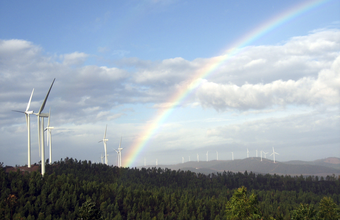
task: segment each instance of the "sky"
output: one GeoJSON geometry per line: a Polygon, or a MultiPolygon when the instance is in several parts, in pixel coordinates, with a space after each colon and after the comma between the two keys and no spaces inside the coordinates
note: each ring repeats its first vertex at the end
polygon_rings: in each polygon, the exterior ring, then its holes
{"type": "MultiPolygon", "coordinates": [[[[0,1],[0,162],[10,166],[27,164],[27,127],[24,114],[11,110],[25,110],[33,88],[34,92],[30,110],[38,111],[53,79],[56,79],[43,112],[51,110],[52,144],[52,162],[66,157],[99,162],[104,151],[102,140],[107,125],[107,144],[109,165],[117,165],[116,149],[122,136],[122,165],[130,167],[148,165],[177,164],[183,161],[216,160],[230,160],[233,152],[235,159],[246,159],[248,148],[250,157],[260,156],[261,151],[272,153],[273,146],[278,154],[275,161],[303,160],[307,161],[340,156],[340,0],[300,1],[295,0],[279,1],[264,0],[254,1],[247,0],[233,1],[138,0],[115,1],[62,1],[0,1]]],[[[31,129],[32,163],[40,162],[38,144],[36,115],[31,115],[31,129]]]]}

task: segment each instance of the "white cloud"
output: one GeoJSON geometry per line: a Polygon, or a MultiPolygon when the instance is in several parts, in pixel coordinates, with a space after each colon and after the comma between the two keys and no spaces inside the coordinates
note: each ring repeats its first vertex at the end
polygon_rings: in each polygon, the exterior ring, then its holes
{"type": "Polygon", "coordinates": [[[62,55],[63,60],[63,64],[67,65],[78,65],[83,64],[86,60],[88,56],[88,55],[84,53],[74,52],[75,53],[67,54],[62,55]]]}

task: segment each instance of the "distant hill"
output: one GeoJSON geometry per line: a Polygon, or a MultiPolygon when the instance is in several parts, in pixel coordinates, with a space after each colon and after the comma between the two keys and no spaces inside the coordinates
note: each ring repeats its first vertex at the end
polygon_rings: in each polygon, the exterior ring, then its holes
{"type": "Polygon", "coordinates": [[[305,176],[311,175],[318,176],[324,176],[331,175],[335,174],[336,176],[340,175],[340,159],[335,157],[325,159],[308,162],[302,161],[296,161],[280,162],[272,163],[274,161],[262,158],[262,162],[259,157],[253,157],[249,158],[236,160],[220,160],[193,162],[194,161],[173,165],[159,166],[159,167],[172,169],[177,170],[189,170],[198,173],[202,173],[206,174],[220,172],[228,171],[235,172],[244,172],[244,171],[256,173],[285,175],[298,176],[302,175],[305,176]]]}

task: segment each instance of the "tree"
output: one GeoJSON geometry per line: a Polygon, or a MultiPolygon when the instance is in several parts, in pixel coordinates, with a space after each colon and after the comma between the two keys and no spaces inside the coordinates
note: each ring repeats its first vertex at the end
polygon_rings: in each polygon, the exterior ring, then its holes
{"type": "Polygon", "coordinates": [[[316,219],[317,213],[317,211],[315,210],[313,205],[305,204],[300,204],[300,206],[296,209],[292,211],[292,214],[291,219],[294,220],[311,220],[316,219]]]}
{"type": "Polygon", "coordinates": [[[257,196],[252,193],[248,198],[247,192],[247,188],[243,186],[242,187],[237,189],[234,193],[230,200],[227,202],[226,207],[226,216],[228,220],[241,220],[248,219],[246,220],[257,219],[261,219],[261,216],[259,215],[258,206],[257,208],[258,204],[257,196]]]}
{"type": "Polygon", "coordinates": [[[101,214],[100,210],[98,210],[95,206],[94,201],[93,203],[91,199],[89,199],[85,202],[84,202],[79,210],[79,215],[80,219],[85,220],[96,220],[101,219],[101,214]]]}
{"type": "Polygon", "coordinates": [[[319,211],[318,215],[319,219],[331,220],[340,218],[339,210],[331,197],[323,197],[320,202],[319,205],[319,211]]]}

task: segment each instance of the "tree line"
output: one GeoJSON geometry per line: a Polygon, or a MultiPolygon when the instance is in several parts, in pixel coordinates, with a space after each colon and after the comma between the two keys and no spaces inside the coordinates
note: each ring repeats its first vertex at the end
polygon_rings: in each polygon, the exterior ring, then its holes
{"type": "Polygon", "coordinates": [[[228,219],[227,206],[240,187],[246,188],[249,193],[256,195],[257,206],[260,219],[292,219],[301,206],[318,210],[322,199],[327,198],[334,203],[336,211],[340,200],[340,177],[333,176],[321,177],[285,176],[256,174],[251,172],[239,173],[226,172],[207,175],[199,174],[189,171],[155,168],[123,168],[69,158],[46,165],[46,174],[42,177],[39,172],[23,173],[19,171],[6,173],[2,163],[0,166],[0,183],[1,187],[0,208],[0,219],[89,219],[89,212],[104,219],[228,219]]]}

